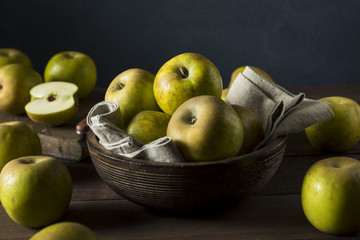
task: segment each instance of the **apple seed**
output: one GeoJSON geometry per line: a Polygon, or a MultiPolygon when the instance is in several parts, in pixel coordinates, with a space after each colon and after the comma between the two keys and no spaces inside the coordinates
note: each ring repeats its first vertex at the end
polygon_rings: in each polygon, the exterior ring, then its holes
{"type": "Polygon", "coordinates": [[[57,99],[55,98],[57,97],[56,94],[57,93],[53,94],[52,94],[46,99],[51,102],[57,99]]]}

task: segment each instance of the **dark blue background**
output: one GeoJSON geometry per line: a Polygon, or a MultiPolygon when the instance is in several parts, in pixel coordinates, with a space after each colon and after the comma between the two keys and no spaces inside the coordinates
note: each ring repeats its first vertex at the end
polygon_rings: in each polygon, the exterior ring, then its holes
{"type": "Polygon", "coordinates": [[[98,86],[107,86],[115,76],[126,69],[136,67],[146,69],[154,73],[169,59],[178,54],[191,51],[199,53],[209,58],[220,69],[225,86],[229,81],[232,71],[237,67],[244,65],[258,66],[269,73],[281,85],[331,84],[360,83],[360,1],[354,0],[343,1],[339,0],[275,0],[271,1],[249,0],[171,0],[93,0],[83,1],[67,0],[57,1],[42,0],[36,1],[2,0],[0,10],[0,47],[11,47],[19,49],[28,54],[32,61],[35,69],[43,73],[46,63],[54,53],[66,50],[76,50],[86,53],[94,59],[98,69],[98,86]]]}

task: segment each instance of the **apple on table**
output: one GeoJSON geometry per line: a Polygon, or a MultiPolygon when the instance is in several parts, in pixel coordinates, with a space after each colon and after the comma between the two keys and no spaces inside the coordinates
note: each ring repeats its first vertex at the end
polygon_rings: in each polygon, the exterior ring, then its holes
{"type": "Polygon", "coordinates": [[[91,57],[84,53],[76,51],[63,51],[52,56],[46,65],[44,73],[44,82],[60,81],[73,83],[79,87],[78,93],[78,97],[82,99],[89,95],[95,87],[97,79],[97,71],[96,66],[94,62],[91,57]]]}
{"type": "Polygon", "coordinates": [[[312,165],[307,171],[303,180],[301,192],[301,204],[306,217],[313,226],[320,231],[328,234],[339,235],[349,234],[360,230],[360,161],[356,159],[347,157],[331,157],[319,161],[312,165]]]}
{"type": "Polygon", "coordinates": [[[63,215],[69,206],[72,194],[72,178],[67,168],[62,160],[46,156],[36,155],[38,156],[30,156],[22,157],[9,161],[3,168],[0,174],[0,200],[3,207],[10,218],[15,222],[21,225],[29,227],[41,227],[49,225],[59,220],[63,215]]]}
{"type": "Polygon", "coordinates": [[[0,67],[4,66],[5,65],[16,63],[18,63],[22,64],[27,67],[32,68],[32,63],[29,57],[23,52],[17,49],[11,48],[1,48],[0,51],[0,67]]]}

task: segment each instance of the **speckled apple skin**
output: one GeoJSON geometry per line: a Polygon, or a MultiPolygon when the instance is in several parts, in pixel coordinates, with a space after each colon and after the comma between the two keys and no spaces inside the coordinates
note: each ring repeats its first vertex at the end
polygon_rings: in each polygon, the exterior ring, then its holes
{"type": "Polygon", "coordinates": [[[334,113],[333,117],[313,125],[305,129],[306,135],[312,145],[321,150],[329,152],[342,152],[348,150],[356,144],[360,139],[360,107],[358,103],[351,99],[343,97],[327,97],[318,100],[328,105],[334,113]]]}
{"type": "Polygon", "coordinates": [[[0,51],[0,67],[6,65],[14,63],[20,63],[27,67],[32,68],[32,63],[30,59],[26,54],[19,50],[11,48],[1,48],[0,51]]]}
{"type": "Polygon", "coordinates": [[[207,58],[197,53],[184,53],[174,57],[168,61],[161,67],[156,75],[154,83],[154,95],[161,109],[167,114],[172,115],[179,106],[187,100],[196,96],[205,95],[212,95],[221,98],[222,90],[223,88],[221,76],[216,66],[207,58]],[[187,78],[181,73],[180,68],[185,68],[187,73],[187,78]]]}

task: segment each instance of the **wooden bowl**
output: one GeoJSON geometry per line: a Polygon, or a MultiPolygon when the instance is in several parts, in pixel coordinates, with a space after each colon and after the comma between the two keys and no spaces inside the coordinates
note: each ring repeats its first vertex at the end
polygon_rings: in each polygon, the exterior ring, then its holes
{"type": "Polygon", "coordinates": [[[263,187],[272,177],[278,168],[283,157],[286,145],[286,137],[282,137],[278,138],[263,148],[246,155],[216,161],[208,162],[162,163],[138,159],[129,158],[119,155],[107,150],[98,143],[98,139],[90,129],[87,134],[87,142],[90,155],[97,172],[104,182],[117,193],[123,197],[133,202],[145,207],[164,210],[185,210],[198,209],[211,207],[220,207],[238,201],[263,187]]]}

